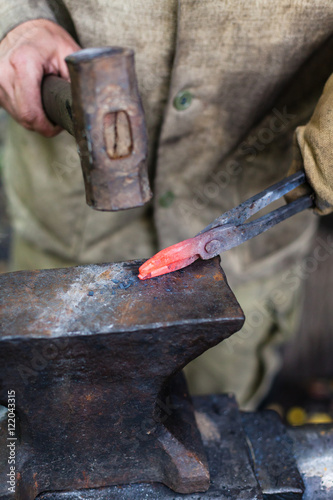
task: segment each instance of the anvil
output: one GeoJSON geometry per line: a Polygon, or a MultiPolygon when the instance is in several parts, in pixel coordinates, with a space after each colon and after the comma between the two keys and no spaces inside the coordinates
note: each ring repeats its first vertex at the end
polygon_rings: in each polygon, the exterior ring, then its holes
{"type": "Polygon", "coordinates": [[[3,274],[0,278],[0,403],[6,406],[8,391],[15,391],[16,409],[16,499],[31,500],[42,492],[104,487],[109,485],[140,482],[161,482],[181,494],[207,490],[209,486],[209,470],[185,382],[179,374],[187,363],[240,329],[244,320],[242,311],[227,283],[217,257],[211,261],[197,262],[186,269],[144,282],[136,278],[141,261],[82,266],[73,268],[3,274]]]}

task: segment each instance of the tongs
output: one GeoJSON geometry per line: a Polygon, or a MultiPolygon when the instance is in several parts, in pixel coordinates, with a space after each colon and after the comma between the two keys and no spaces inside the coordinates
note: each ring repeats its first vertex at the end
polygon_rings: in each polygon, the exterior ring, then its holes
{"type": "Polygon", "coordinates": [[[192,238],[185,240],[160,251],[142,265],[139,270],[139,278],[143,280],[155,277],[181,269],[189,265],[199,258],[206,260],[212,258],[221,253],[239,245],[244,242],[264,232],[286,219],[314,205],[313,194],[307,194],[250,222],[245,222],[251,217],[265,207],[269,205],[302,184],[306,183],[305,171],[299,171],[245,201],[238,206],[224,213],[192,238]]]}

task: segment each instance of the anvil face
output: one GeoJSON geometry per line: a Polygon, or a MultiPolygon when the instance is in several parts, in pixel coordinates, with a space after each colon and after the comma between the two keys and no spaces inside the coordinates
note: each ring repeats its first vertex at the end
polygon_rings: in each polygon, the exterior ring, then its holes
{"type": "Polygon", "coordinates": [[[140,281],[137,276],[141,261],[85,266],[65,269],[12,273],[0,276],[0,376],[1,382],[0,403],[6,405],[7,391],[15,389],[20,442],[17,452],[17,498],[31,499],[43,491],[67,490],[143,481],[159,481],[182,493],[207,490],[209,483],[209,473],[186,390],[181,381],[175,389],[173,378],[188,362],[240,329],[244,320],[242,312],[226,281],[218,259],[196,263],[183,270],[147,281],[140,281]]]}

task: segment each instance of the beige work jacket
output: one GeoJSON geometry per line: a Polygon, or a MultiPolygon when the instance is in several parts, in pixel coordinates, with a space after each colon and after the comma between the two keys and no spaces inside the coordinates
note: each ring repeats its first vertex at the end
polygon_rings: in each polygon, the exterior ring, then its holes
{"type": "MultiPolygon", "coordinates": [[[[323,87],[333,68],[333,2],[329,0],[180,0],[25,0],[0,0],[0,28],[3,35],[20,22],[41,17],[59,22],[75,36],[83,47],[109,45],[126,46],[135,50],[139,86],[147,118],[150,147],[150,169],[153,180],[154,199],[153,208],[109,214],[95,212],[85,206],[80,168],[73,139],[65,131],[53,139],[45,139],[11,122],[6,157],[6,184],[16,232],[22,238],[69,264],[147,257],[158,247],[164,247],[194,235],[220,214],[285,176],[292,158],[292,139],[295,128],[309,120],[323,87]]],[[[308,211],[293,218],[249,242],[224,254],[222,263],[232,284],[256,276],[266,276],[289,265],[306,253],[318,219],[308,211]]]]}

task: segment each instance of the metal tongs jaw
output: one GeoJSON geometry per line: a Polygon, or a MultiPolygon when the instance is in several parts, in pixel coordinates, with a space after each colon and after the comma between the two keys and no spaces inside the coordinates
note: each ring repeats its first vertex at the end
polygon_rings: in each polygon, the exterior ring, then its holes
{"type": "Polygon", "coordinates": [[[290,176],[261,192],[220,216],[194,237],[183,241],[167,248],[159,252],[140,267],[139,272],[139,278],[143,280],[171,272],[187,266],[200,257],[205,260],[209,259],[246,241],[262,233],[286,219],[314,205],[312,194],[305,195],[277,209],[250,222],[245,222],[265,207],[306,182],[305,172],[301,171],[290,176]]]}

